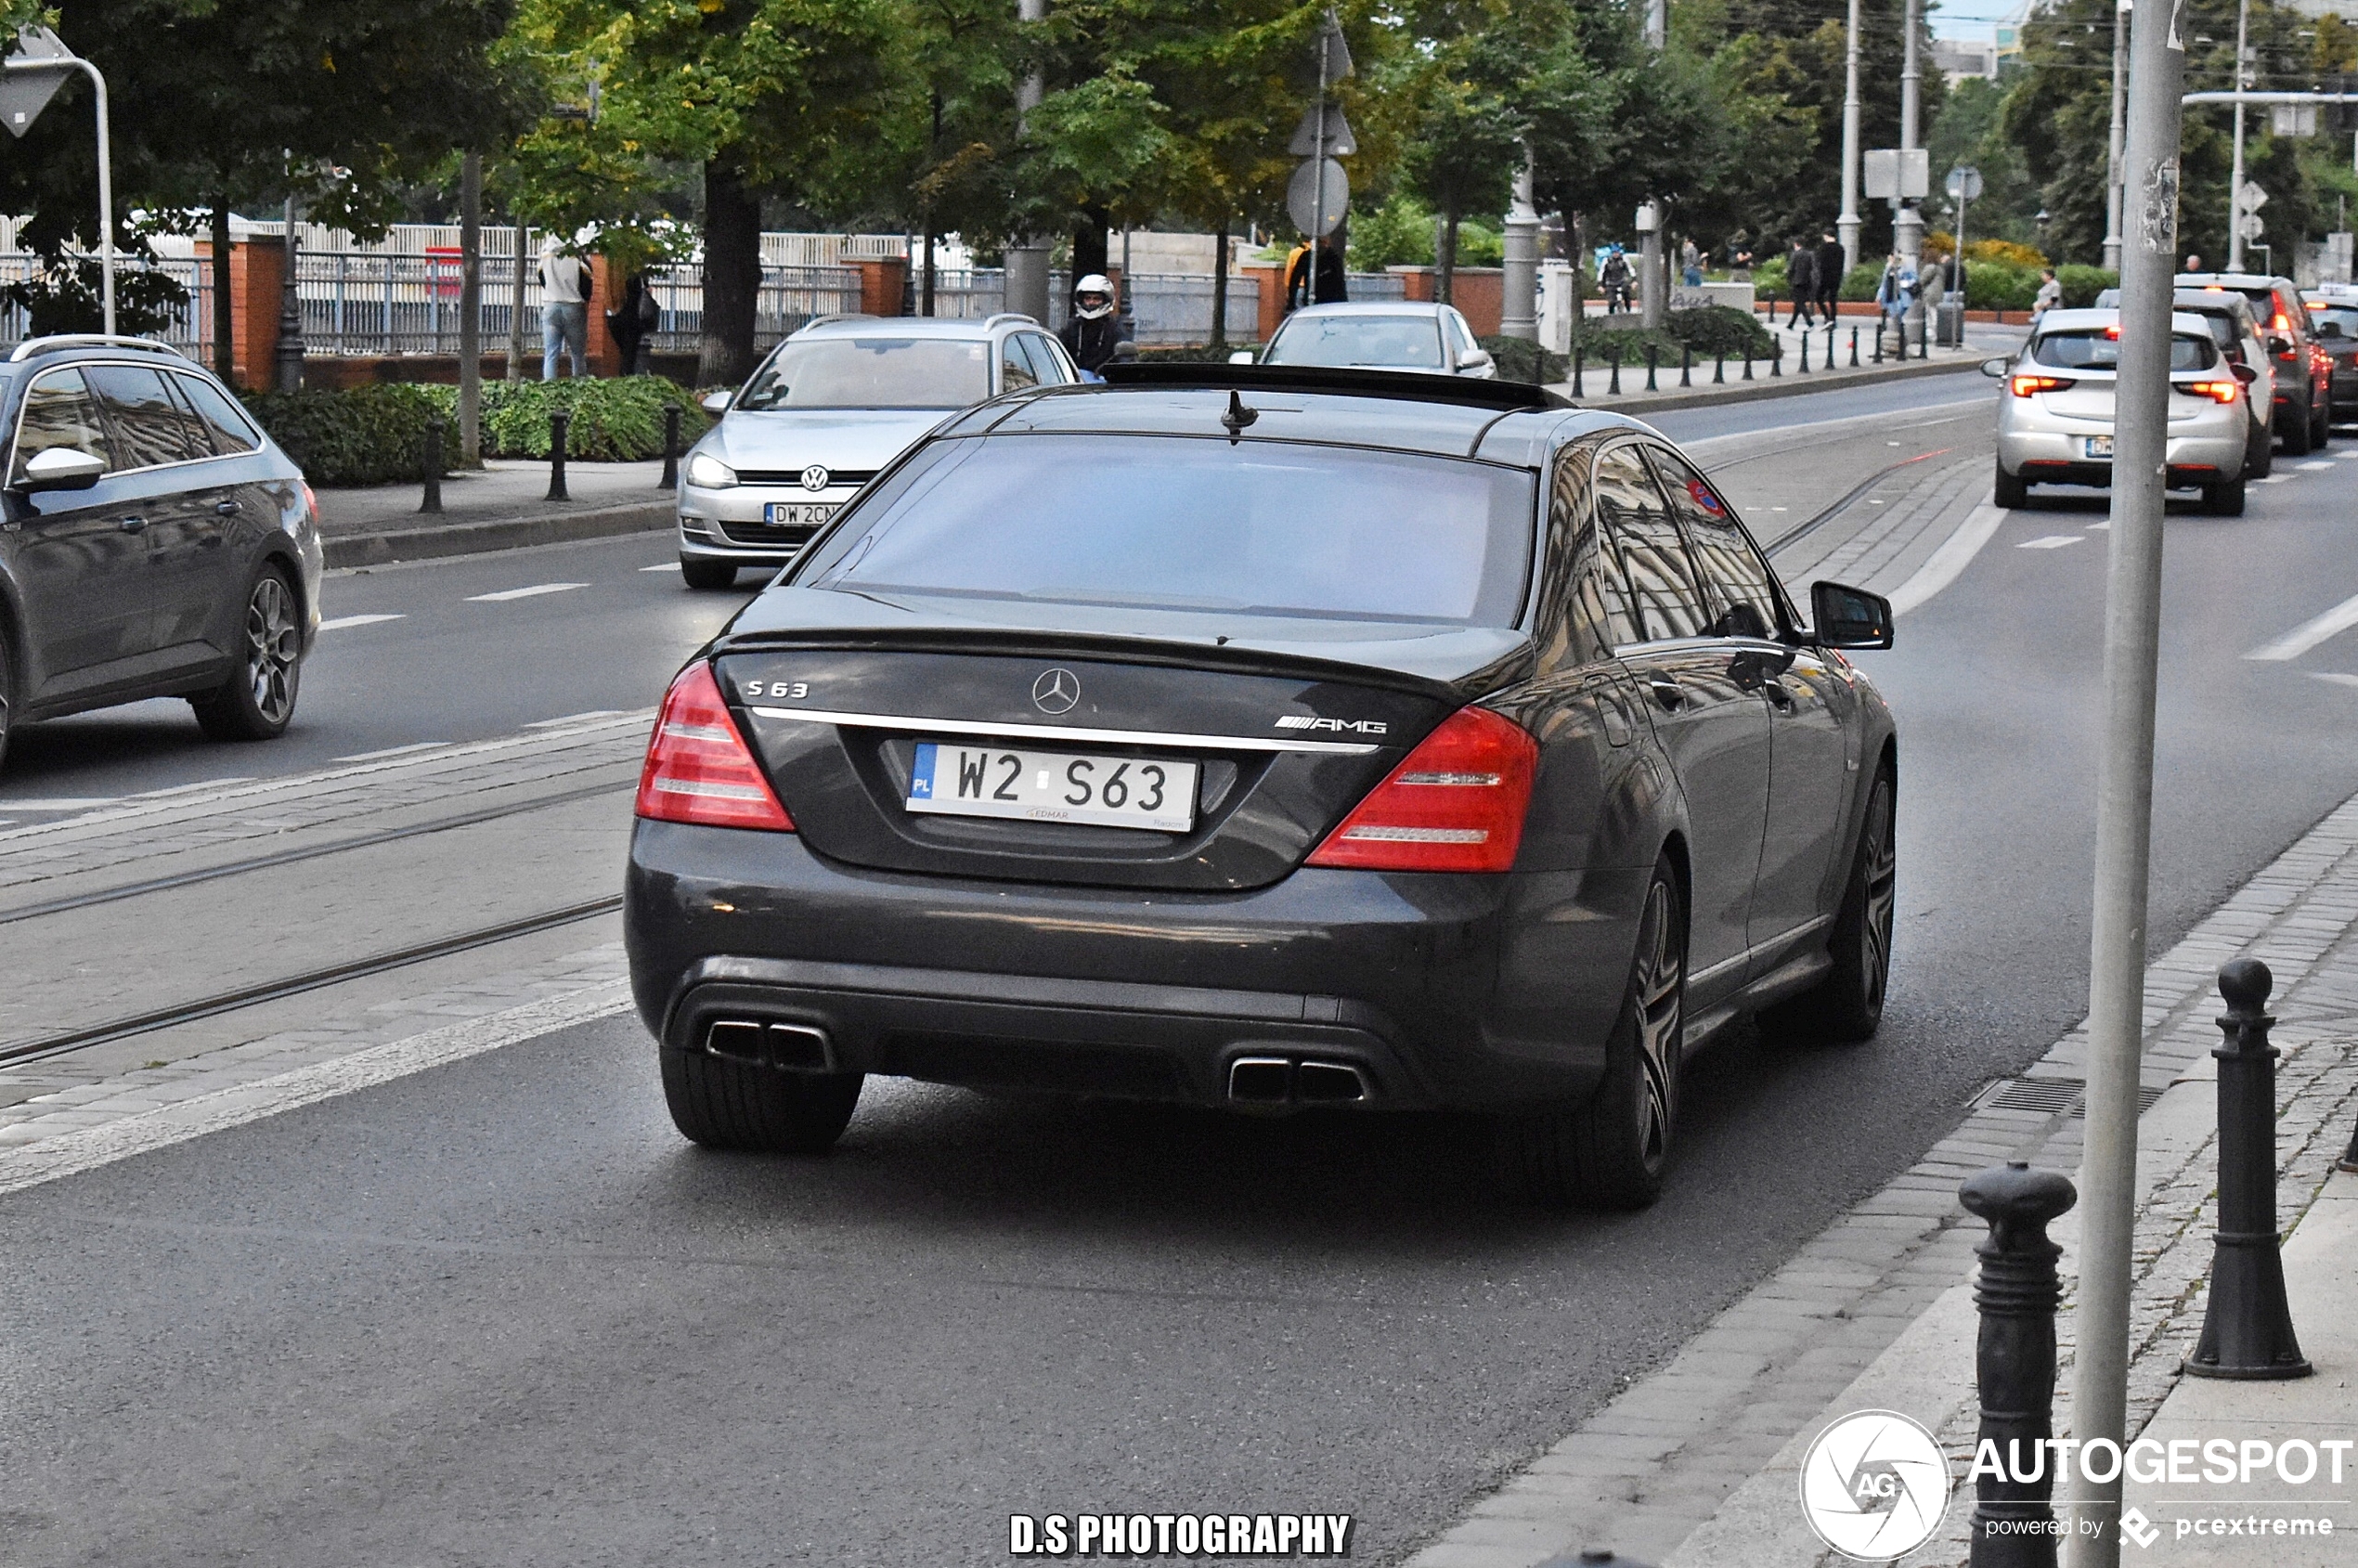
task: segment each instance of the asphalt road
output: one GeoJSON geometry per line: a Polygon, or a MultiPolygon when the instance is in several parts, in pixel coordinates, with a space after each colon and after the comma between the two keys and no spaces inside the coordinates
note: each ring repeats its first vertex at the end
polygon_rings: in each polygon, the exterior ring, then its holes
{"type": "MultiPolygon", "coordinates": [[[[1504,1206],[1448,1123],[1352,1117],[1269,1122],[992,1098],[877,1082],[836,1155],[812,1163],[706,1157],[680,1143],[662,1114],[648,1043],[630,1019],[589,1025],[0,1199],[0,1562],[32,1563],[963,1563],[1000,1560],[1008,1511],[1353,1511],[1356,1560],[1396,1561],[1949,1129],[1976,1088],[2038,1056],[2083,1009],[2103,596],[2102,501],[2047,500],[2009,519],[1951,589],[1903,619],[1897,651],[1861,657],[1901,719],[1901,932],[1889,1014],[1877,1042],[1840,1052],[1736,1043],[1697,1063],[1681,1160],[1664,1202],[1639,1217],[1563,1219],[1504,1206]]],[[[2358,592],[2357,441],[2256,489],[2245,519],[2170,518],[2153,912],[2156,951],[2357,786],[2358,631],[2278,662],[2243,655],[2358,592]]],[[[302,745],[344,752],[498,732],[569,711],[641,706],[725,607],[650,571],[661,543],[636,539],[335,580],[330,615],[403,614],[328,644],[306,688],[302,745]],[[487,604],[470,595],[558,580],[590,587],[487,604]]],[[[31,730],[0,790],[97,797],[279,763],[166,739],[138,715],[104,728],[31,730]]],[[[1661,416],[1681,439],[1794,425],[1860,412],[1860,391],[1661,416]]],[[[1884,433],[1793,457],[1823,473],[1888,462],[1884,433]]],[[[1890,390],[1911,419],[1962,391],[1935,382],[1890,390]]]]}

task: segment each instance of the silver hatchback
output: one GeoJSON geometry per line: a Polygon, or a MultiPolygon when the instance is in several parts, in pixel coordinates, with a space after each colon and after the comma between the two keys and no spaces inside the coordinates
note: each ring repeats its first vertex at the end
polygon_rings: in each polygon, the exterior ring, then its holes
{"type": "MultiPolygon", "coordinates": [[[[1998,415],[1995,502],[2002,508],[2024,506],[2033,483],[2109,486],[2113,472],[2116,385],[2119,351],[2119,313],[2115,309],[2050,310],[2017,358],[1986,361],[1984,373],[2005,380],[1998,415]]],[[[2247,403],[2250,368],[2227,362],[2202,317],[2181,312],[2172,315],[2167,482],[2171,488],[2199,488],[2207,512],[2238,516],[2243,511],[2252,429],[2247,403]]]]}

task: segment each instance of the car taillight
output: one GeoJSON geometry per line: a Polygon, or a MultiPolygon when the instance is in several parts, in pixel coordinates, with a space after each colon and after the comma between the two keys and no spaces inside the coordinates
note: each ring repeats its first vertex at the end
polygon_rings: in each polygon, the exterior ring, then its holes
{"type": "Polygon", "coordinates": [[[1519,847],[1537,760],[1537,743],[1522,727],[1489,709],[1470,706],[1450,716],[1353,810],[1309,859],[1309,865],[1398,871],[1499,872],[1510,869],[1519,847]]]}
{"type": "Polygon", "coordinates": [[[2179,391],[2195,395],[2207,396],[2222,405],[2235,403],[2240,392],[2240,382],[2233,379],[2198,381],[2175,383],[2179,391]]]}
{"type": "Polygon", "coordinates": [[[2012,376],[2009,388],[2016,397],[2028,397],[2037,393],[2067,390],[2077,383],[2069,380],[2050,376],[2025,373],[2012,376]]]}
{"type": "Polygon", "coordinates": [[[708,662],[697,659],[676,678],[662,703],[642,770],[635,807],[637,817],[675,823],[791,832],[794,826],[745,744],[722,699],[708,662]]]}

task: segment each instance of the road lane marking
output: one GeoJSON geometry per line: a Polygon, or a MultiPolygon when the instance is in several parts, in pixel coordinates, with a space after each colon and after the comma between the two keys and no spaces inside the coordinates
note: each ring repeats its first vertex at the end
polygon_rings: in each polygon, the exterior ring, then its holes
{"type": "Polygon", "coordinates": [[[678,573],[681,568],[677,561],[641,567],[638,569],[641,573],[678,573]]]}
{"type": "Polygon", "coordinates": [[[582,712],[527,723],[521,727],[527,730],[542,730],[623,717],[628,710],[589,710],[582,712]]]}
{"type": "Polygon", "coordinates": [[[10,811],[52,812],[69,812],[94,810],[116,804],[123,797],[53,797],[37,799],[12,799],[0,804],[10,811]]]}
{"type": "Polygon", "coordinates": [[[2089,524],[2084,526],[2090,531],[2108,531],[2112,525],[2108,519],[2089,524]]]}
{"type": "Polygon", "coordinates": [[[2313,679],[2358,688],[2358,674],[2333,672],[2308,672],[2313,679]]]}
{"type": "Polygon", "coordinates": [[[467,602],[483,603],[504,603],[581,589],[590,585],[577,582],[564,582],[536,585],[468,597],[467,602]]]}
{"type": "Polygon", "coordinates": [[[321,631],[343,629],[398,620],[406,617],[401,614],[363,614],[323,620],[317,628],[321,631]]]}
{"type": "Polygon", "coordinates": [[[135,793],[130,798],[145,800],[162,799],[209,788],[253,782],[252,776],[228,776],[219,778],[208,779],[156,790],[135,793]]]}
{"type": "Polygon", "coordinates": [[[2358,596],[2353,596],[2309,621],[2245,654],[2248,660],[2280,662],[2296,659],[2321,643],[2358,624],[2358,596]]]}
{"type": "Polygon", "coordinates": [[[1954,581],[2006,520],[2008,513],[1984,499],[1911,577],[1888,597],[1895,617],[1928,602],[1954,581]]]}
{"type": "Polygon", "coordinates": [[[2257,486],[2265,486],[2281,484],[2288,481],[2292,475],[2278,473],[2249,481],[2250,484],[2257,486]]]}
{"type": "Polygon", "coordinates": [[[2083,542],[2084,535],[2051,535],[2017,543],[2016,548],[2023,549],[2054,550],[2083,542]]]}
{"type": "Polygon", "coordinates": [[[448,745],[448,742],[434,741],[411,744],[331,758],[333,762],[343,763],[361,762],[437,749],[448,745]]]}
{"type": "Polygon", "coordinates": [[[2329,470],[2336,465],[2332,460],[2305,461],[2295,466],[2301,472],[2317,472],[2329,470]]]}

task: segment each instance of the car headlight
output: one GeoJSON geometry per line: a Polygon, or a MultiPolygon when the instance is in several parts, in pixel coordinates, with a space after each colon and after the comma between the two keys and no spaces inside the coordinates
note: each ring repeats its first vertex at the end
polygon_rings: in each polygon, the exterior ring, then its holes
{"type": "Polygon", "coordinates": [[[691,456],[685,471],[686,483],[695,487],[713,489],[735,486],[738,482],[736,473],[730,466],[707,453],[700,452],[691,456]]]}

